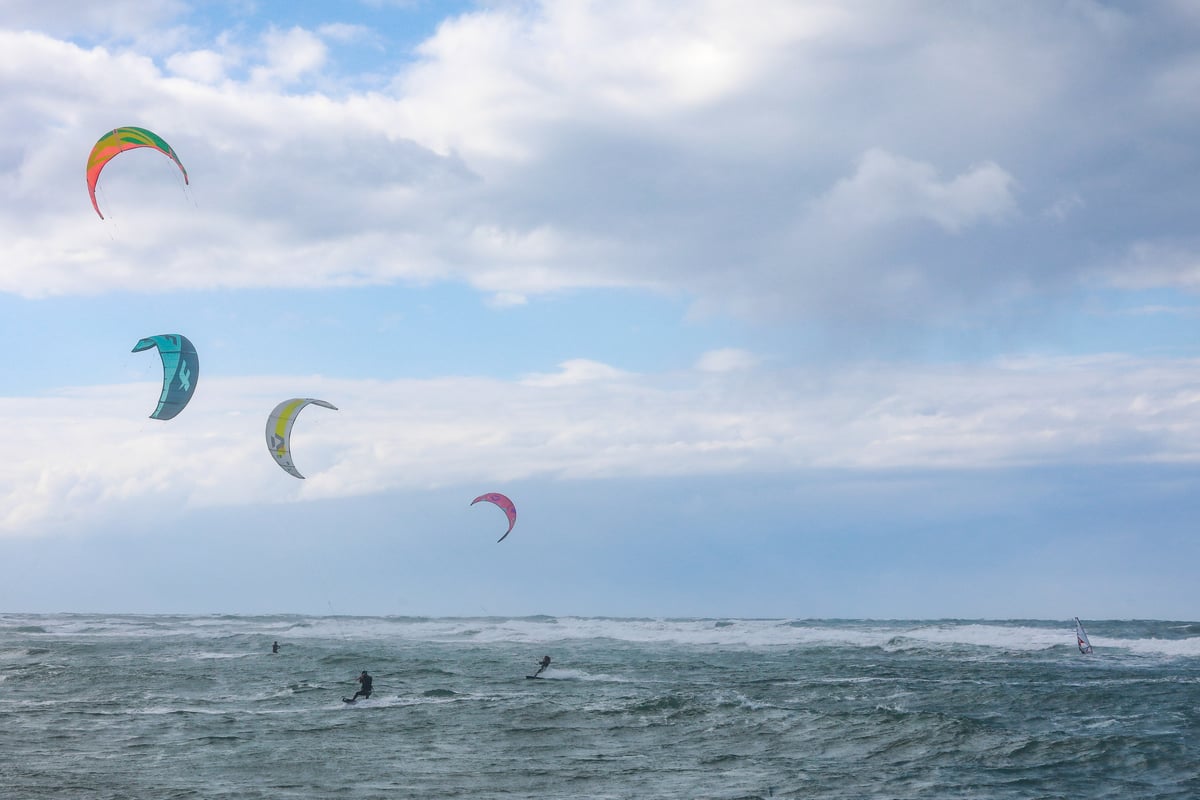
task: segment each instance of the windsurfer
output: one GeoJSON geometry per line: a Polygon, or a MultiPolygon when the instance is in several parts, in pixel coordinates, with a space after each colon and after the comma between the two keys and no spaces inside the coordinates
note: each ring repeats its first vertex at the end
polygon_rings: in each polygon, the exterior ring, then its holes
{"type": "Polygon", "coordinates": [[[1078,617],[1075,617],[1077,646],[1082,654],[1092,654],[1093,650],[1089,638],[1078,617]]]}

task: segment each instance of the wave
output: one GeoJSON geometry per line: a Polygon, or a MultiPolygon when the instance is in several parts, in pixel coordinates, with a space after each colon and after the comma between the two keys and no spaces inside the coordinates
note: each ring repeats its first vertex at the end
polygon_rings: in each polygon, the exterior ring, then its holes
{"type": "MultiPolygon", "coordinates": [[[[379,696],[373,696],[368,699],[360,699],[353,703],[339,701],[336,707],[341,709],[357,711],[386,708],[396,708],[416,706],[441,705],[474,699],[473,696],[447,690],[428,690],[417,696],[403,696],[399,695],[379,696]]],[[[335,707],[330,703],[329,708],[335,707]]]]}
{"type": "Polygon", "coordinates": [[[551,681],[584,681],[614,683],[624,683],[633,682],[633,678],[626,677],[604,673],[589,673],[582,670],[566,668],[551,667],[538,678],[551,681]]]}
{"type": "MultiPolygon", "coordinates": [[[[280,615],[234,616],[56,614],[52,615],[6,615],[8,627],[0,630],[0,643],[26,636],[77,639],[121,637],[181,637],[189,639],[230,640],[244,645],[240,652],[257,651],[259,641],[279,640],[284,647],[306,640],[338,640],[350,644],[374,642],[509,644],[541,648],[579,642],[608,642],[616,644],[664,644],[713,649],[747,649],[873,648],[885,652],[922,650],[939,651],[963,648],[1007,652],[1071,651],[1074,647],[1073,624],[1069,621],[1019,620],[920,620],[898,621],[793,619],[568,617],[541,615],[526,617],[376,617],[280,615]]],[[[1110,652],[1159,657],[1200,657],[1200,622],[1142,621],[1092,621],[1087,624],[1097,655],[1110,652]]],[[[197,657],[233,658],[218,647],[197,657]]]]}

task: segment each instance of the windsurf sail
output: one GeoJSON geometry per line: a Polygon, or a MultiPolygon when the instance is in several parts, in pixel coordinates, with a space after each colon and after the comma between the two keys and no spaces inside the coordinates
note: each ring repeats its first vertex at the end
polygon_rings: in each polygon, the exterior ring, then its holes
{"type": "Polygon", "coordinates": [[[1082,654],[1091,654],[1093,650],[1085,630],[1078,617],[1075,617],[1075,622],[1077,645],[1082,654]]]}

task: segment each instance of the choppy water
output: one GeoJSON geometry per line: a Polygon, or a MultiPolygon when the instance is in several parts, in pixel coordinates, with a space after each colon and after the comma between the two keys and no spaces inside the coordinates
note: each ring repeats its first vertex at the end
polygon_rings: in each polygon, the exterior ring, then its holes
{"type": "Polygon", "coordinates": [[[1088,625],[1096,654],[1079,655],[1070,621],[942,621],[650,620],[566,618],[474,619],[40,615],[0,614],[0,797],[27,800],[42,798],[706,798],[1200,798],[1200,623],[1093,621],[1088,625]],[[375,696],[352,706],[342,703],[363,668],[375,677],[375,696]],[[523,678],[547,652],[555,661],[543,681],[523,678]]]}

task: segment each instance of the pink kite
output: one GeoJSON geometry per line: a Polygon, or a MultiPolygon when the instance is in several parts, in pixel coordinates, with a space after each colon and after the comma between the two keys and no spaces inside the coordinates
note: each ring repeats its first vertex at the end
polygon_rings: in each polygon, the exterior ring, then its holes
{"type": "Polygon", "coordinates": [[[496,505],[504,511],[508,519],[509,524],[506,533],[497,541],[500,542],[504,540],[514,527],[517,515],[514,503],[507,496],[497,493],[488,493],[479,496],[472,501],[471,505],[483,501],[491,502],[496,505]]]}

